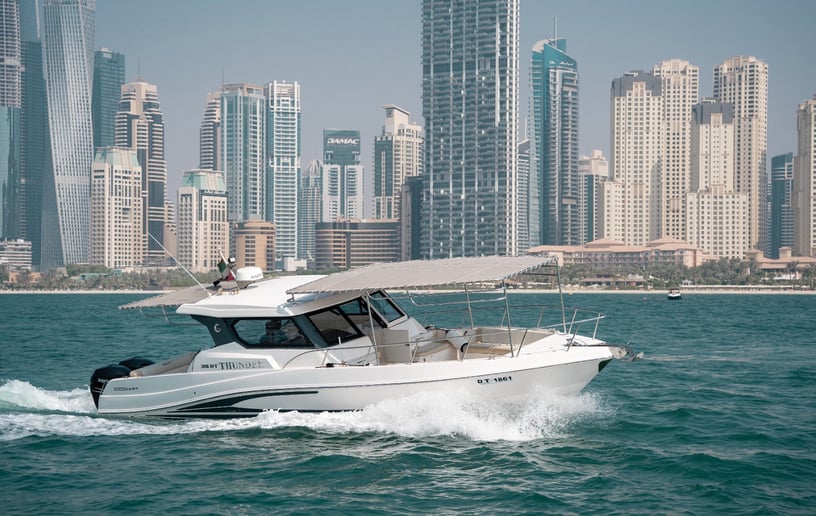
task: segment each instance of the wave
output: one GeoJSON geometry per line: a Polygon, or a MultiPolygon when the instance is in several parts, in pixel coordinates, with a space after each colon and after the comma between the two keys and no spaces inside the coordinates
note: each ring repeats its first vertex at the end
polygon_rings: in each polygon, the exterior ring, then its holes
{"type": "Polygon", "coordinates": [[[10,380],[0,386],[0,440],[8,441],[33,436],[167,435],[212,432],[230,432],[251,429],[267,430],[298,427],[325,434],[378,433],[413,438],[436,436],[458,436],[474,441],[527,441],[568,435],[574,424],[603,415],[604,409],[597,395],[586,392],[577,397],[556,396],[549,393],[539,393],[525,406],[490,403],[465,393],[451,392],[441,396],[437,393],[422,393],[406,398],[383,401],[360,411],[311,413],[268,411],[250,419],[169,421],[163,420],[110,418],[97,415],[87,388],[67,391],[49,391],[19,380],[10,380]]]}

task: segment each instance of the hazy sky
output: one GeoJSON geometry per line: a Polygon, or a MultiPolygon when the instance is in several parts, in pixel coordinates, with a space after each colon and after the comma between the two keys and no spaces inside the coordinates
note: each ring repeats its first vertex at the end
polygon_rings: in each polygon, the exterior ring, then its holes
{"type": "MultiPolygon", "coordinates": [[[[356,129],[362,131],[362,163],[371,174],[372,142],[384,124],[383,104],[396,104],[411,112],[413,121],[424,125],[421,109],[421,0],[306,0],[294,1],[260,0],[98,0],[96,7],[96,45],[126,54],[127,81],[134,80],[139,72],[144,80],[157,85],[166,127],[166,156],[168,164],[168,196],[174,203],[183,170],[198,167],[198,132],[207,93],[218,89],[223,82],[249,82],[263,85],[274,80],[300,83],[302,98],[302,167],[322,153],[322,132],[324,128],[356,129]]],[[[587,154],[596,147],[609,154],[609,102],[611,81],[631,70],[650,70],[659,60],[682,58],[700,67],[702,96],[712,96],[712,67],[735,55],[754,55],[769,64],[769,98],[768,157],[796,150],[796,108],[816,93],[816,0],[574,0],[520,1],[521,125],[526,117],[531,48],[539,40],[553,36],[556,17],[558,37],[567,38],[567,52],[577,60],[580,77],[580,153],[587,154]]]]}

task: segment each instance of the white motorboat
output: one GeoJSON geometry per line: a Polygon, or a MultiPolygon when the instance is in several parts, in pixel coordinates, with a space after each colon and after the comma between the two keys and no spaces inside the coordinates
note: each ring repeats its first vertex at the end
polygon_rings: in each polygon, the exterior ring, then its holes
{"type": "Polygon", "coordinates": [[[667,298],[670,300],[678,300],[682,299],[682,295],[680,290],[676,288],[673,288],[668,291],[667,298]]]}
{"type": "Polygon", "coordinates": [[[233,288],[212,289],[199,286],[122,306],[146,310],[157,307],[190,316],[208,329],[214,345],[157,363],[137,357],[95,370],[89,386],[99,414],[177,418],[253,416],[265,410],[298,411],[356,411],[383,400],[406,397],[422,392],[463,391],[487,399],[520,404],[545,391],[569,396],[579,393],[612,359],[631,356],[625,347],[610,345],[595,337],[602,314],[588,314],[559,305],[552,307],[510,304],[530,298],[524,295],[507,296],[508,279],[548,273],[557,278],[556,260],[539,256],[462,258],[379,264],[325,276],[287,276],[254,282],[245,275],[261,277],[259,268],[239,268],[233,288]]]}

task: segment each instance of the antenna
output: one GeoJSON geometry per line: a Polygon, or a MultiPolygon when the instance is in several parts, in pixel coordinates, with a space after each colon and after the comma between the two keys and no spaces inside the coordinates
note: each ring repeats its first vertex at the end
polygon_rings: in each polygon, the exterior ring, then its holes
{"type": "Polygon", "coordinates": [[[169,256],[170,256],[179,267],[190,276],[197,285],[203,290],[207,293],[208,297],[211,297],[211,293],[193,276],[191,272],[180,263],[158,240],[148,231],[148,236],[169,256]]]}

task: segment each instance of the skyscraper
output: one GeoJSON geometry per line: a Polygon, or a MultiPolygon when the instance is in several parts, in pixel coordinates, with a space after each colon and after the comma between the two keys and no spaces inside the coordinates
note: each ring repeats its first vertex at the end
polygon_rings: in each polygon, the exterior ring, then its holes
{"type": "Polygon", "coordinates": [[[15,239],[21,236],[20,218],[21,156],[21,103],[22,97],[21,84],[22,72],[20,26],[18,4],[17,0],[0,0],[0,239],[15,239]]]}
{"type": "Polygon", "coordinates": [[[316,224],[321,222],[322,194],[322,173],[323,165],[320,160],[312,160],[302,172],[299,180],[298,197],[298,258],[313,262],[315,258],[315,232],[316,224]]]}
{"type": "Polygon", "coordinates": [[[778,259],[780,255],[779,251],[780,247],[793,247],[794,243],[793,203],[794,157],[792,152],[772,157],[771,162],[771,184],[770,207],[769,250],[768,257],[778,259]]]}
{"type": "Polygon", "coordinates": [[[714,68],[713,96],[719,101],[733,104],[735,124],[735,191],[749,194],[748,237],[749,248],[764,249],[766,198],[766,178],[768,78],[768,64],[752,56],[738,56],[726,60],[714,68]]]}
{"type": "Polygon", "coordinates": [[[593,149],[591,156],[579,156],[579,174],[581,178],[582,199],[580,203],[581,207],[581,231],[584,244],[600,238],[598,230],[602,225],[599,220],[603,212],[600,202],[602,198],[600,191],[603,187],[603,183],[609,179],[609,165],[601,150],[593,149]]]}
{"type": "Polygon", "coordinates": [[[145,251],[144,240],[143,194],[142,171],[135,150],[117,147],[98,148],[92,165],[90,203],[91,210],[89,232],[90,237],[88,260],[90,264],[99,264],[109,268],[119,268],[132,267],[143,264],[145,251]]]}
{"type": "Polygon", "coordinates": [[[659,237],[659,189],[661,173],[662,143],[665,136],[663,111],[664,105],[661,96],[662,80],[654,74],[634,71],[612,81],[611,93],[612,121],[611,144],[611,178],[603,184],[602,195],[603,216],[599,235],[629,245],[642,246],[659,237]]]}
{"type": "Polygon", "coordinates": [[[374,180],[373,185],[374,219],[398,219],[400,215],[400,192],[408,177],[416,176],[422,173],[424,136],[422,127],[410,122],[410,113],[400,107],[390,104],[385,106],[385,124],[381,135],[374,138],[374,180]]]}
{"type": "Polygon", "coordinates": [[[797,153],[794,159],[794,244],[793,254],[799,256],[816,256],[816,94],[813,99],[807,100],[799,105],[797,112],[797,130],[798,138],[797,153]]]}
{"type": "Polygon", "coordinates": [[[425,121],[425,189],[423,228],[423,256],[430,258],[491,255],[514,255],[517,251],[517,183],[519,60],[519,0],[492,0],[453,2],[446,0],[422,0],[422,102],[425,121]]]}
{"type": "Polygon", "coordinates": [[[653,68],[653,76],[661,78],[661,96],[663,103],[663,115],[664,119],[663,156],[661,160],[659,232],[661,236],[667,236],[680,240],[686,240],[685,196],[689,190],[690,172],[690,143],[692,106],[699,101],[699,67],[684,60],[672,59],[656,64],[653,68]]]}
{"type": "Polygon", "coordinates": [[[220,165],[221,155],[220,149],[221,141],[221,90],[208,94],[208,96],[204,114],[200,128],[200,147],[199,168],[206,170],[217,170],[220,165]]]}
{"type": "Polygon", "coordinates": [[[323,149],[324,155],[322,173],[322,222],[332,222],[339,218],[348,219],[363,219],[363,178],[364,168],[360,163],[360,132],[355,130],[346,130],[328,129],[323,131],[323,149]]]}
{"type": "Polygon", "coordinates": [[[531,133],[530,156],[531,168],[529,193],[537,196],[537,211],[530,223],[530,245],[577,245],[581,243],[580,222],[580,179],[578,173],[578,79],[577,62],[566,53],[566,39],[546,39],[536,43],[532,52],[531,77],[531,133]]]}
{"type": "Polygon", "coordinates": [[[722,103],[712,99],[705,99],[692,107],[692,121],[690,137],[690,164],[689,193],[685,195],[686,228],[686,242],[720,258],[742,258],[748,249],[747,231],[748,221],[748,193],[734,191],[734,151],[735,123],[733,106],[729,103],[722,103]]]}
{"type": "Polygon", "coordinates": [[[196,169],[185,171],[177,195],[177,259],[192,272],[205,272],[215,270],[222,256],[230,255],[229,240],[229,224],[227,220],[227,196],[223,174],[219,171],[196,169]]]}
{"type": "Polygon", "coordinates": [[[58,265],[87,262],[88,253],[89,208],[91,164],[93,160],[93,138],[91,112],[91,84],[94,48],[95,0],[45,0],[43,8],[43,68],[46,86],[52,162],[52,170],[44,182],[43,189],[42,253],[41,260],[44,269],[58,265]]]}
{"type": "Polygon", "coordinates": [[[142,169],[143,190],[146,196],[144,212],[144,230],[146,242],[145,263],[162,264],[166,259],[164,233],[167,220],[167,198],[166,194],[167,174],[164,152],[164,124],[156,86],[143,81],[137,81],[122,85],[120,106],[115,118],[115,141],[117,146],[136,150],[139,163],[142,169]]]}
{"type": "Polygon", "coordinates": [[[298,83],[276,82],[268,83],[266,87],[267,110],[266,135],[267,169],[266,174],[266,209],[265,220],[275,222],[275,244],[277,256],[295,258],[299,256],[298,245],[298,179],[300,172],[300,132],[301,122],[300,87],[298,83]]]}
{"type": "MultiPolygon", "coordinates": [[[[31,241],[32,262],[35,267],[39,268],[41,261],[43,212],[45,208],[54,214],[55,206],[43,207],[43,185],[47,178],[53,184],[53,175],[48,118],[48,106],[43,68],[43,55],[37,2],[30,0],[20,3],[21,54],[23,69],[21,77],[21,157],[20,206],[19,217],[21,236],[31,241]]],[[[46,220],[52,225],[56,219],[55,214],[46,220]]]]}
{"type": "Polygon", "coordinates": [[[115,141],[115,117],[119,109],[122,87],[125,82],[125,55],[104,48],[95,52],[92,98],[92,107],[94,138],[94,148],[113,146],[115,141]]]}
{"type": "MultiPolygon", "coordinates": [[[[530,234],[531,226],[530,219],[534,218],[538,220],[540,212],[538,208],[538,204],[539,196],[536,195],[536,199],[532,199],[533,194],[530,189],[530,140],[526,138],[519,143],[517,161],[518,208],[517,213],[518,235],[518,247],[519,251],[524,251],[532,247],[530,234]]],[[[536,236],[535,241],[539,241],[536,236]]],[[[535,226],[538,227],[537,221],[535,226]]]]}
{"type": "Polygon", "coordinates": [[[230,222],[238,222],[266,216],[265,158],[266,102],[263,87],[251,84],[239,83],[224,85],[221,94],[221,152],[219,170],[224,172],[228,202],[228,217],[230,222]]]}

